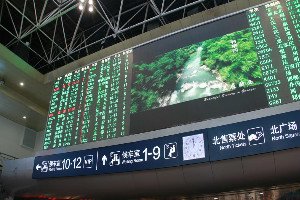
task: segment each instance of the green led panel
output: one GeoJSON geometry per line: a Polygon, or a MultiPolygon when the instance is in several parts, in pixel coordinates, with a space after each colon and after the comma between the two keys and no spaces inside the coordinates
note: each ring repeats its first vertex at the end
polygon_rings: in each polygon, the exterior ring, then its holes
{"type": "Polygon", "coordinates": [[[128,50],[86,66],[58,78],[54,84],[53,92],[50,105],[43,148],[48,149],[67,146],[123,136],[129,133],[127,124],[129,109],[129,103],[127,100],[130,91],[129,84],[129,67],[132,60],[132,51],[128,50]]]}

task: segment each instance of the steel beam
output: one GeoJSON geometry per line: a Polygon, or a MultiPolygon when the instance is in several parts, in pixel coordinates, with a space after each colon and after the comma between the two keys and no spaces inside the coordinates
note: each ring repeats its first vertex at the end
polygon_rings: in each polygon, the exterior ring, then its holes
{"type": "MultiPolygon", "coordinates": [[[[178,11],[191,6],[198,4],[203,2],[205,0],[198,0],[194,2],[193,2],[177,8],[169,11],[164,11],[159,17],[159,15],[156,16],[149,19],[143,20],[143,21],[129,27],[125,28],[124,28],[140,11],[146,6],[144,6],[137,12],[119,29],[117,34],[119,34],[136,27],[144,24],[151,21],[156,19],[160,17],[161,16],[164,16],[178,11]]],[[[93,45],[103,41],[114,36],[112,34],[105,37],[91,43],[90,43],[83,47],[79,48],[73,49],[72,53],[75,53],[85,48],[93,45]]],[[[67,56],[66,55],[60,58],[61,59],[67,56]]],[[[145,5],[147,5],[146,3],[145,5]]]]}
{"type": "MultiPolygon", "coordinates": [[[[184,9],[182,18],[184,18],[185,17],[186,9],[185,7],[184,9]]],[[[185,6],[187,4],[187,0],[185,0],[185,6]]]]}
{"type": "Polygon", "coordinates": [[[129,19],[118,31],[122,30],[135,16],[141,12],[141,9],[142,11],[145,6],[144,6],[142,7],[129,19]]]}
{"type": "Polygon", "coordinates": [[[41,29],[43,27],[48,24],[54,20],[55,20],[61,16],[64,16],[62,15],[66,14],[72,10],[77,7],[77,4],[76,4],[65,10],[62,11],[64,12],[59,11],[59,13],[50,18],[43,22],[41,23],[40,21],[38,24],[34,24],[31,20],[25,16],[25,18],[27,18],[27,19],[33,26],[31,30],[25,33],[20,37],[23,38],[36,31],[41,29]]]}
{"type": "Polygon", "coordinates": [[[161,16],[164,16],[178,11],[191,6],[202,2],[205,0],[198,0],[194,2],[193,2],[177,8],[170,11],[165,12],[165,11],[159,16],[151,17],[153,18],[148,19],[136,24],[131,26],[127,28],[125,28],[119,31],[123,32],[133,28],[141,25],[145,23],[149,22],[158,18],[161,16]]]}
{"type": "Polygon", "coordinates": [[[162,13],[164,8],[165,0],[162,1],[161,9],[160,13],[162,13]]]}
{"type": "Polygon", "coordinates": [[[47,60],[47,63],[49,63],[49,59],[50,60],[48,56],[47,57],[47,53],[45,49],[42,41],[40,37],[38,31],[37,34],[38,38],[43,50],[47,60]]]}
{"type": "Polygon", "coordinates": [[[48,0],[45,0],[43,8],[40,16],[38,24],[40,24],[42,20],[46,6],[47,6],[48,0]]]}
{"type": "Polygon", "coordinates": [[[5,1],[6,7],[9,14],[10,19],[12,24],[17,37],[18,37],[17,27],[16,29],[16,27],[13,19],[9,8],[7,4],[7,1],[5,1]]]}
{"type": "Polygon", "coordinates": [[[1,1],[1,5],[0,16],[0,23],[1,25],[2,17],[3,13],[4,1],[1,1]]]}
{"type": "Polygon", "coordinates": [[[161,15],[161,14],[156,5],[155,3],[153,6],[153,3],[150,3],[150,5],[152,9],[157,16],[159,16],[159,20],[163,26],[164,25],[166,24],[166,23],[164,19],[161,15]]]}
{"type": "Polygon", "coordinates": [[[84,6],[83,10],[82,10],[76,26],[72,39],[70,43],[69,48],[67,52],[69,55],[69,51],[70,53],[73,45],[73,43],[74,41],[79,27],[81,20],[85,10],[86,4],[85,2],[84,6]]]}
{"type": "Polygon", "coordinates": [[[68,49],[68,47],[65,33],[63,20],[62,17],[63,16],[60,17],[62,29],[64,38],[65,46],[66,52],[68,49]]]}
{"type": "MultiPolygon", "coordinates": [[[[0,27],[2,28],[11,35],[18,40],[17,36],[16,35],[12,33],[2,25],[0,23],[0,27]]],[[[44,59],[45,58],[40,55],[35,51],[31,48],[27,46],[27,48],[28,48],[37,55],[38,55],[38,57],[42,58],[43,60],[47,62],[48,61],[44,59]]],[[[23,41],[19,40],[22,44],[26,45],[23,41]]]]}
{"type": "MultiPolygon", "coordinates": [[[[46,33],[39,29],[40,28],[36,26],[28,17],[24,16],[25,19],[29,21],[27,22],[29,22],[35,27],[45,36],[51,41],[53,40],[46,34],[46,33]]],[[[23,13],[8,0],[5,1],[10,4],[15,10],[21,14],[23,13]]],[[[64,51],[65,50],[61,48],[58,44],[54,42],[55,45],[61,50],[66,53],[66,56],[67,54],[72,60],[76,60],[70,56],[64,51]]],[[[20,38],[18,37],[19,40],[23,39],[22,36],[20,38]]]]}
{"type": "Polygon", "coordinates": [[[123,5],[123,1],[125,0],[121,0],[120,9],[119,7],[119,12],[118,16],[117,23],[115,30],[117,31],[119,28],[120,20],[122,12],[123,5]]]}
{"type": "Polygon", "coordinates": [[[173,0],[171,3],[172,4],[168,4],[170,5],[161,13],[167,12],[167,11],[176,1],[177,0],[173,0]]]}
{"type": "Polygon", "coordinates": [[[53,36],[51,46],[50,54],[49,59],[49,63],[52,59],[53,47],[56,33],[57,27],[58,17],[56,20],[53,36]]]}
{"type": "Polygon", "coordinates": [[[97,2],[101,9],[104,14],[105,17],[103,17],[103,15],[97,10],[99,9],[96,9],[103,19],[106,21],[113,31],[115,31],[115,29],[111,22],[109,17],[107,15],[103,7],[100,2],[100,0],[97,0],[97,2]]]}
{"type": "Polygon", "coordinates": [[[63,6],[65,7],[59,8],[58,8],[56,12],[51,16],[44,19],[42,23],[39,25],[44,26],[55,20],[61,16],[68,13],[69,12],[78,7],[79,3],[76,3],[77,1],[75,0],[73,0],[66,5],[63,6]],[[71,4],[75,3],[74,5],[71,4]],[[68,7],[69,6],[71,7],[68,7]]]}
{"type": "Polygon", "coordinates": [[[19,38],[21,36],[23,23],[24,19],[25,12],[27,3],[27,0],[25,0],[25,3],[24,4],[22,16],[20,28],[18,36],[19,38]]]}
{"type": "MultiPolygon", "coordinates": [[[[91,34],[86,38],[85,37],[85,42],[95,34],[106,25],[108,24],[105,23],[98,28],[91,34]]],[[[76,47],[72,50],[76,50],[79,46],[82,46],[80,45],[84,42],[81,43],[76,47]]],[[[110,29],[109,25],[108,27],[108,31],[110,29]]]]}
{"type": "Polygon", "coordinates": [[[37,14],[36,9],[35,0],[32,0],[33,4],[35,17],[36,23],[38,23],[37,14]]]}
{"type": "MultiPolygon", "coordinates": [[[[22,11],[17,8],[10,0],[4,0],[1,5],[0,16],[0,24],[3,17],[3,9],[6,9],[4,3],[5,1],[12,22],[12,26],[14,27],[16,34],[12,33],[6,28],[5,30],[9,32],[9,34],[13,35],[15,39],[9,42],[9,44],[19,41],[23,42],[21,40],[35,32],[37,32],[41,45],[45,54],[43,57],[31,48],[27,47],[43,60],[50,64],[66,57],[69,57],[74,60],[71,55],[84,49],[88,55],[88,47],[100,42],[102,43],[109,38],[113,37],[117,37],[121,40],[125,38],[123,33],[129,30],[142,25],[142,34],[145,30],[145,26],[148,22],[159,19],[163,25],[166,23],[163,17],[170,14],[178,11],[184,8],[183,17],[187,8],[192,5],[201,4],[206,8],[203,2],[205,0],[197,0],[191,3],[186,0],[183,6],[178,7],[172,10],[169,10],[176,1],[177,0],[172,0],[170,4],[166,5],[167,1],[163,0],[159,6],[152,0],[148,0],[144,3],[130,9],[124,10],[124,5],[125,1],[121,0],[119,10],[117,15],[113,16],[107,10],[101,1],[102,0],[96,0],[97,6],[94,7],[96,12],[103,19],[101,23],[93,26],[93,32],[87,32],[89,30],[81,30],[80,27],[84,11],[82,11],[76,24],[75,30],[71,38],[66,34],[65,29],[64,16],[68,17],[67,13],[74,9],[78,6],[79,2],[78,0],[69,0],[62,4],[56,4],[57,8],[46,14],[47,6],[50,2],[45,0],[40,16],[38,16],[35,3],[35,0],[33,0],[34,14],[35,18],[32,22],[26,15],[26,5],[29,3],[25,0],[22,11]],[[22,15],[21,26],[17,27],[13,20],[14,19],[9,9],[13,8],[22,15]],[[98,40],[90,40],[95,34],[103,28],[107,24],[108,26],[108,30],[105,37],[98,40]],[[41,28],[54,21],[55,19],[55,26],[53,35],[49,36],[49,33],[45,33],[41,28]],[[62,47],[55,42],[55,36],[58,31],[62,32],[64,43],[62,47]],[[129,26],[128,25],[138,14],[144,10],[146,11],[144,16],[139,22],[129,26]],[[51,43],[51,50],[46,49],[40,36],[39,33],[43,34],[51,43]],[[149,5],[157,15],[151,18],[148,18],[149,5]],[[125,22],[121,24],[121,18],[127,13],[130,15],[125,22]],[[24,20],[27,20],[31,25],[25,28],[24,26],[24,20]],[[109,35],[110,29],[113,30],[113,34],[109,35]],[[50,53],[46,54],[48,50],[50,53]]],[[[217,0],[213,0],[215,5],[217,0]]]]}
{"type": "MultiPolygon", "coordinates": [[[[146,20],[148,15],[149,5],[147,5],[145,14],[144,18],[144,22],[146,20]]],[[[146,23],[144,23],[142,29],[142,33],[144,33],[146,23]]]]}

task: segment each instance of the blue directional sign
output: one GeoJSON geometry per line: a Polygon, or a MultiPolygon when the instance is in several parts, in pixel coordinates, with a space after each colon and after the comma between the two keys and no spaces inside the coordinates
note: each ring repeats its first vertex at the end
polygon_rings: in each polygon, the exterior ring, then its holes
{"type": "Polygon", "coordinates": [[[206,134],[205,134],[200,131],[196,131],[183,134],[164,137],[148,140],[130,143],[112,146],[78,151],[45,156],[40,156],[35,158],[32,178],[37,179],[55,177],[101,174],[123,172],[177,166],[181,165],[208,161],[207,152],[206,134]]]}
{"type": "Polygon", "coordinates": [[[257,154],[297,147],[300,147],[300,136],[299,132],[300,118],[300,110],[286,113],[247,121],[213,128],[208,130],[210,160],[212,161],[257,154]]]}
{"type": "Polygon", "coordinates": [[[222,126],[194,131],[160,138],[111,146],[58,154],[45,156],[39,156],[35,158],[32,178],[37,179],[55,177],[76,176],[115,173],[178,166],[189,164],[220,160],[275,151],[291,148],[300,147],[300,134],[298,128],[300,124],[300,110],[286,113],[222,126]]]}

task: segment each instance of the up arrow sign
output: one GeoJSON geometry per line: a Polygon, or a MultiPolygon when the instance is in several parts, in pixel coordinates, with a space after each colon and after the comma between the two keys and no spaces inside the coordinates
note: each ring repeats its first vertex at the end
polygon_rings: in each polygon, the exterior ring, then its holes
{"type": "Polygon", "coordinates": [[[38,170],[42,168],[39,164],[36,166],[36,170],[38,170]]]}
{"type": "Polygon", "coordinates": [[[107,160],[107,158],[105,154],[102,158],[103,165],[105,165],[107,160]]]}

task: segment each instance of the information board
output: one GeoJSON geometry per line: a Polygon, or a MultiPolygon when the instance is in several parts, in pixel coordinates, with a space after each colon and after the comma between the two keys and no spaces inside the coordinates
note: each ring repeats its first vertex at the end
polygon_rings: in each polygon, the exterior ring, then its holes
{"type": "Polygon", "coordinates": [[[151,169],[155,169],[185,165],[226,159],[263,153],[291,148],[300,147],[300,134],[299,130],[300,120],[300,110],[286,113],[222,126],[169,136],[148,140],[86,150],[36,157],[34,161],[34,165],[32,177],[38,179],[54,177],[75,176],[115,173],[151,169]]]}
{"type": "Polygon", "coordinates": [[[129,115],[128,117],[129,103],[128,98],[130,94],[129,87],[129,63],[131,63],[132,51],[129,50],[96,62],[67,74],[63,77],[59,77],[55,83],[51,100],[50,105],[43,148],[46,149],[67,146],[123,136],[128,132],[128,125],[129,115]]]}
{"type": "Polygon", "coordinates": [[[43,148],[48,149],[61,147],[118,137],[126,135],[142,133],[220,117],[228,116],[292,102],[300,99],[300,19],[299,0],[281,0],[271,2],[263,5],[219,20],[186,30],[117,54],[79,69],[59,78],[54,84],[53,94],[51,100],[43,148]]]}
{"type": "Polygon", "coordinates": [[[299,74],[300,64],[299,50],[300,46],[300,19],[299,15],[300,13],[299,0],[286,0],[284,1],[275,1],[264,6],[252,9],[247,12],[248,19],[253,35],[257,52],[259,57],[262,72],[269,104],[271,106],[279,105],[284,103],[288,103],[292,101],[298,101],[300,98],[300,78],[299,74]]]}
{"type": "Polygon", "coordinates": [[[207,161],[209,157],[206,155],[207,149],[207,140],[202,132],[197,131],[184,134],[165,137],[143,141],[124,144],[112,146],[59,154],[46,156],[36,157],[34,163],[33,178],[43,178],[67,176],[73,176],[99,174],[122,172],[139,170],[152,169],[164,167],[168,167],[207,161]]]}

